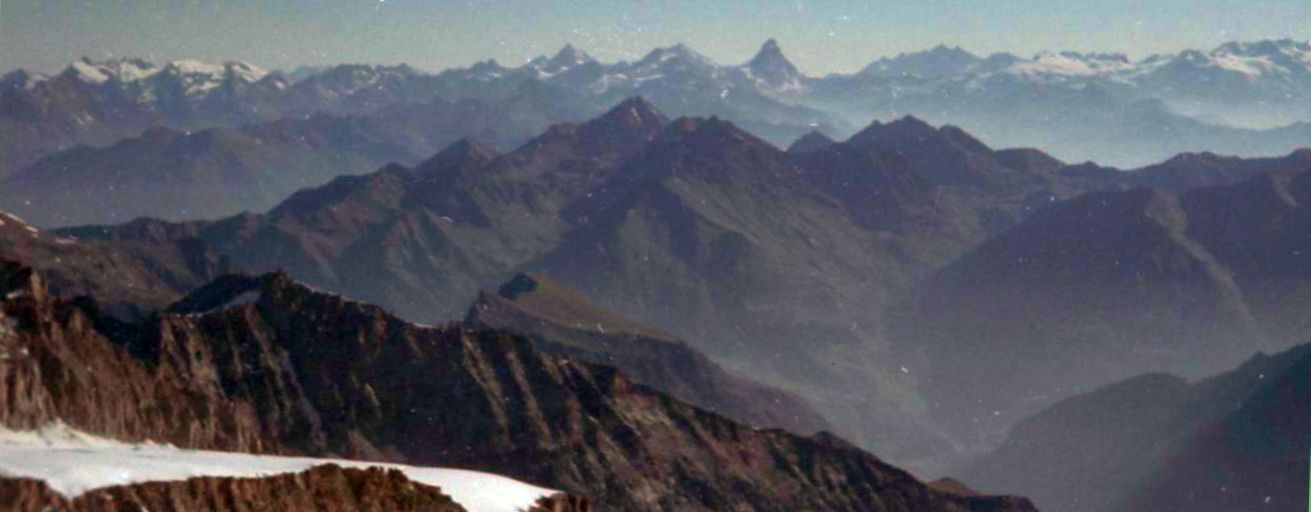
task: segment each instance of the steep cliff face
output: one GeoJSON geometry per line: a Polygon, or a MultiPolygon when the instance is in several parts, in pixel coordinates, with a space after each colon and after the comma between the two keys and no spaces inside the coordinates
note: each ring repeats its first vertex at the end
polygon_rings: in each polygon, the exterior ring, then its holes
{"type": "Polygon", "coordinates": [[[69,500],[52,491],[42,481],[0,478],[0,510],[7,512],[102,512],[128,510],[200,510],[216,512],[345,512],[349,511],[390,512],[466,512],[464,508],[442,493],[438,488],[412,482],[397,470],[343,468],[326,464],[301,473],[257,478],[203,477],[174,482],[154,482],[97,489],[69,500]]]}
{"type": "Polygon", "coordinates": [[[752,429],[637,385],[613,369],[544,355],[526,339],[499,331],[474,331],[458,326],[427,327],[401,321],[376,307],[312,290],[282,274],[222,279],[175,305],[172,312],[135,325],[97,322],[110,339],[93,329],[89,315],[48,297],[35,272],[10,264],[5,273],[5,343],[35,358],[3,361],[5,424],[24,428],[59,418],[80,429],[132,439],[148,437],[184,445],[259,451],[286,451],[486,470],[594,498],[599,507],[618,510],[903,510],[1032,510],[1026,499],[969,498],[936,492],[909,474],[831,436],[803,437],[781,431],[752,429]]]}
{"type": "Polygon", "coordinates": [[[85,430],[127,440],[156,439],[194,447],[219,448],[259,452],[277,450],[279,440],[261,434],[259,415],[251,403],[228,397],[211,372],[202,367],[175,366],[167,360],[148,365],[95,331],[90,315],[50,296],[42,275],[18,264],[0,261],[0,354],[0,423],[11,428],[35,428],[59,419],[85,430]]]}
{"type": "Polygon", "coordinates": [[[466,325],[521,334],[532,340],[539,349],[546,353],[615,367],[641,383],[688,403],[720,414],[751,426],[783,428],[796,433],[809,434],[832,428],[805,401],[794,395],[731,373],[688,344],[654,328],[634,323],[590,303],[580,291],[541,275],[520,274],[498,289],[483,291],[466,316],[466,325]]]}
{"type": "Polygon", "coordinates": [[[731,506],[755,510],[835,509],[854,510],[950,510],[976,503],[932,491],[910,475],[844,443],[829,438],[811,439],[773,430],[755,430],[636,385],[614,369],[543,355],[528,340],[498,331],[471,331],[458,326],[424,327],[400,321],[376,307],[313,291],[279,274],[222,283],[200,291],[174,309],[196,327],[197,339],[219,344],[242,338],[236,359],[220,358],[220,374],[235,376],[224,387],[242,395],[257,395],[272,375],[295,376],[300,396],[287,397],[279,408],[305,428],[284,430],[291,445],[309,452],[339,452],[354,457],[388,457],[423,464],[451,465],[492,471],[594,497],[604,506],[625,510],[716,510],[731,506]],[[238,370],[283,361],[281,369],[238,370]]]}

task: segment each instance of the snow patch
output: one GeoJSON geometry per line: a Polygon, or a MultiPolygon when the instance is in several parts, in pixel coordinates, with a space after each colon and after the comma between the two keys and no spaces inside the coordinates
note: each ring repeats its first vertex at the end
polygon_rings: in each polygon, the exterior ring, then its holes
{"type": "Polygon", "coordinates": [[[498,475],[464,470],[329,459],[255,455],[225,452],[190,450],[151,443],[130,444],[99,437],[78,431],[59,422],[34,431],[16,431],[0,428],[0,476],[41,480],[53,490],[70,499],[94,489],[153,481],[179,481],[194,477],[262,477],[301,472],[313,467],[329,463],[352,468],[382,467],[402,470],[410,480],[438,487],[471,512],[515,512],[527,509],[539,499],[557,492],[498,475]]]}
{"type": "Polygon", "coordinates": [[[1009,73],[1032,78],[1108,76],[1131,70],[1135,67],[1128,59],[1118,55],[1087,55],[1070,52],[1058,53],[1042,52],[1031,60],[1016,62],[1005,71],[1009,73]]]}
{"type": "Polygon", "coordinates": [[[72,63],[70,67],[80,80],[85,82],[95,84],[102,84],[108,81],[110,77],[99,67],[92,64],[84,60],[80,60],[72,63]]]}
{"type": "Polygon", "coordinates": [[[252,304],[258,302],[258,301],[262,295],[260,290],[251,290],[242,293],[234,297],[216,309],[225,309],[246,304],[252,304]]]}
{"type": "Polygon", "coordinates": [[[12,213],[0,211],[0,215],[8,218],[12,221],[22,226],[27,227],[27,222],[12,213]]]}

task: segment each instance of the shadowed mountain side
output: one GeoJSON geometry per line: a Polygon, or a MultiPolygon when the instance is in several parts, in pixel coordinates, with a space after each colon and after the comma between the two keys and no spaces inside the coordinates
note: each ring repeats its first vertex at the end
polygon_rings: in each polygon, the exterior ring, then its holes
{"type": "MultiPolygon", "coordinates": [[[[915,354],[929,376],[923,389],[959,429],[989,432],[1070,393],[1145,372],[1164,371],[1196,377],[1231,368],[1254,350],[1277,350],[1311,334],[1302,311],[1311,304],[1305,262],[1311,252],[1304,235],[1311,222],[1302,205],[1311,199],[1311,164],[1301,152],[1288,157],[1237,162],[1223,159],[1224,172],[1199,171],[1205,181],[1227,182],[1249,173],[1256,177],[1238,182],[1190,189],[1177,194],[1150,189],[1097,192],[1045,207],[1012,229],[980,245],[918,286],[903,317],[902,354],[915,354]],[[1046,362],[1016,366],[1018,360],[1046,362]]],[[[1184,176],[1181,158],[1143,171],[1142,180],[1152,182],[1167,176],[1184,176]]]]}
{"type": "Polygon", "coordinates": [[[809,434],[832,428],[809,405],[796,396],[733,374],[682,341],[649,327],[638,325],[593,305],[578,291],[543,276],[520,274],[496,291],[483,291],[467,314],[465,323],[470,326],[514,332],[531,338],[542,351],[562,357],[575,358],[616,367],[639,382],[694,405],[699,406],[752,426],[782,428],[801,434],[809,434]]]}
{"type": "MultiPolygon", "coordinates": [[[[393,166],[298,192],[265,215],[246,215],[189,226],[237,267],[254,273],[283,269],[309,284],[385,305],[405,318],[437,322],[461,317],[480,291],[524,272],[541,272],[580,290],[597,305],[641,324],[658,326],[706,355],[763,383],[800,395],[852,441],[922,471],[942,469],[941,458],[975,447],[981,431],[991,435],[993,422],[977,429],[972,420],[985,413],[1006,426],[1019,416],[977,403],[943,409],[960,417],[935,419],[925,390],[951,398],[985,392],[972,386],[987,379],[950,345],[960,337],[899,338],[905,325],[937,318],[937,309],[900,308],[925,281],[988,241],[1084,192],[1127,189],[1151,179],[1182,189],[1200,183],[1226,183],[1287,162],[1295,166],[1299,155],[1279,159],[1228,161],[1220,170],[1188,175],[1188,157],[1157,170],[1121,171],[1089,164],[1067,165],[1032,149],[994,151],[958,127],[935,127],[913,117],[872,125],[847,141],[789,154],[729,122],[715,117],[668,120],[648,101],[632,97],[586,123],[555,125],[526,144],[502,155],[473,140],[463,140],[416,167],[393,166]],[[943,355],[931,369],[925,351],[943,355]],[[955,364],[965,365],[960,381],[950,371],[955,364]]],[[[1186,225],[1140,211],[1128,227],[1113,226],[1122,216],[1108,218],[1102,234],[1124,233],[1096,257],[1112,263],[1118,252],[1166,248],[1167,257],[1143,256],[1169,272],[1219,279],[1214,293],[1197,297],[1228,297],[1242,277],[1218,278],[1229,271],[1188,238],[1186,225]]],[[[1070,376],[1097,386],[1132,374],[1103,371],[1109,358],[1096,360],[1084,374],[1054,375],[1055,385],[1032,383],[1053,401],[1078,391],[1060,380],[1070,376]]],[[[1214,318],[1199,313],[1161,324],[1183,332],[1206,331],[1214,318]]],[[[1034,369],[1022,351],[1019,359],[981,358],[993,370],[1020,364],[1025,370],[992,374],[1002,380],[1034,369]]],[[[1242,300],[1224,299],[1216,311],[1261,317],[1242,300]]],[[[110,227],[70,231],[103,238],[131,238],[110,227]]],[[[1144,300],[1165,299],[1206,284],[1191,283],[1164,294],[1134,294],[1144,300]]],[[[1100,322],[1142,321],[1128,306],[1100,322]]],[[[1065,323],[1079,336],[1101,339],[1077,319],[1065,323]]],[[[1211,348],[1229,349],[1223,344],[1199,346],[1202,362],[1211,363],[1211,348]]],[[[945,333],[957,320],[947,314],[935,329],[945,333]]],[[[1125,273],[1105,282],[1132,285],[1134,277],[1125,273]]],[[[1154,315],[1185,310],[1153,303],[1154,315]]],[[[1161,200],[1150,212],[1178,210],[1161,200]]],[[[1189,364],[1183,356],[1153,361],[1189,364]]],[[[1052,343],[1094,351],[1092,345],[1052,343]]],[[[972,325],[968,336],[988,334],[972,325]]]]}
{"type": "Polygon", "coordinates": [[[1027,491],[1045,508],[1075,512],[1111,510],[1142,511],[1298,510],[1307,502],[1307,432],[1311,425],[1304,404],[1307,399],[1307,377],[1311,360],[1311,348],[1305,345],[1274,355],[1259,355],[1233,370],[1193,383],[1163,373],[1139,376],[1062,401],[1016,424],[1003,446],[972,463],[964,474],[987,489],[1011,492],[1027,491]]]}
{"type": "Polygon", "coordinates": [[[360,116],[315,115],[304,119],[279,120],[240,128],[193,131],[151,128],[139,137],[126,139],[104,148],[80,147],[42,159],[5,180],[0,188],[0,205],[42,226],[62,226],[91,223],[117,223],[143,216],[180,220],[215,218],[245,211],[264,212],[299,189],[321,185],[338,176],[370,172],[391,161],[412,164],[464,136],[475,135],[505,146],[520,144],[546,125],[518,122],[524,114],[507,107],[477,101],[451,102],[436,100],[425,104],[390,107],[360,116]]]}
{"type": "Polygon", "coordinates": [[[131,235],[121,240],[109,241],[86,239],[70,233],[58,233],[37,229],[12,214],[0,211],[0,258],[30,262],[46,276],[51,292],[68,300],[81,296],[95,296],[105,313],[129,320],[137,319],[167,306],[191,290],[228,271],[228,259],[195,235],[195,230],[155,221],[143,220],[116,228],[131,235]]]}
{"type": "Polygon", "coordinates": [[[1015,419],[1063,396],[1145,371],[1170,369],[1200,375],[1232,365],[1265,340],[1231,275],[1208,251],[1186,236],[1187,218],[1176,197],[1148,189],[1090,194],[1048,208],[955,261],[917,289],[905,332],[903,350],[919,356],[925,392],[931,397],[935,414],[957,428],[992,435],[1015,419]]]}
{"type": "Polygon", "coordinates": [[[134,325],[94,318],[49,296],[38,273],[7,263],[0,272],[5,330],[0,339],[15,357],[5,362],[16,392],[0,394],[0,416],[8,427],[27,428],[59,419],[76,428],[130,440],[149,437],[186,446],[328,454],[367,460],[386,460],[484,470],[589,496],[603,507],[626,510],[718,510],[729,505],[747,510],[831,509],[893,511],[1034,510],[1023,498],[967,497],[938,493],[911,476],[832,436],[801,437],[778,430],[756,430],[688,405],[633,383],[612,368],[559,359],[539,353],[528,340],[499,331],[471,331],[455,325],[428,327],[404,322],[374,306],[315,291],[281,274],[224,277],[194,293],[162,315],[134,325]]]}

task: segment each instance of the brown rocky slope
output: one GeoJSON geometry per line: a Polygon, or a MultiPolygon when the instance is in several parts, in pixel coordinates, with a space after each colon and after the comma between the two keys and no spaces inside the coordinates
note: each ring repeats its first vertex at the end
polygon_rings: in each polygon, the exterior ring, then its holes
{"type": "Polygon", "coordinates": [[[174,306],[173,312],[133,325],[114,323],[49,297],[36,272],[8,263],[0,273],[5,292],[3,346],[13,357],[0,362],[0,417],[8,427],[28,427],[58,418],[76,428],[126,439],[151,438],[186,446],[303,453],[485,470],[593,497],[601,508],[615,510],[986,510],[1033,510],[1028,501],[1018,498],[967,498],[935,492],[917,479],[832,436],[802,437],[780,431],[751,429],[635,384],[614,369],[545,356],[523,338],[496,331],[473,331],[457,326],[425,327],[401,321],[377,307],[317,292],[281,274],[221,279],[174,306]]]}
{"type": "MultiPolygon", "coordinates": [[[[329,463],[298,473],[256,478],[199,477],[179,481],[153,482],[96,489],[71,499],[64,498],[37,480],[0,478],[0,512],[90,512],[124,510],[203,510],[217,512],[332,512],[338,511],[399,512],[463,512],[467,510],[435,487],[410,481],[401,470],[344,468],[329,463]]],[[[587,500],[559,494],[542,499],[527,512],[587,512],[593,510],[587,500]]]]}
{"type": "Polygon", "coordinates": [[[123,510],[203,510],[219,512],[256,511],[308,512],[313,511],[390,511],[461,512],[465,510],[437,488],[409,481],[400,470],[369,469],[365,470],[326,465],[313,468],[301,473],[258,478],[235,478],[205,477],[173,482],[155,482],[98,489],[71,499],[65,499],[38,481],[18,479],[0,479],[0,510],[7,512],[33,512],[37,511],[80,512],[123,510]]]}

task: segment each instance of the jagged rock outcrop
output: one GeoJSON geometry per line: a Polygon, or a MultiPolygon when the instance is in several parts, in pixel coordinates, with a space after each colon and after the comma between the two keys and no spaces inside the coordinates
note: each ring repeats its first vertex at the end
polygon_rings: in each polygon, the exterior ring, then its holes
{"type": "MultiPolygon", "coordinates": [[[[456,326],[423,328],[397,320],[375,307],[313,292],[278,273],[235,285],[221,285],[229,303],[244,296],[251,302],[220,310],[205,310],[220,299],[181,303],[176,312],[198,314],[199,338],[213,340],[239,335],[271,352],[286,351],[282,358],[260,357],[265,362],[284,360],[289,367],[278,374],[299,376],[304,402],[322,422],[291,443],[308,451],[331,451],[366,457],[391,456],[415,463],[463,466],[493,471],[595,497],[601,505],[625,509],[716,509],[731,503],[760,510],[791,508],[891,509],[924,507],[949,509],[954,506],[911,477],[848,445],[804,438],[777,431],[755,430],[683,404],[635,384],[612,369],[543,355],[524,339],[493,331],[469,331],[456,326]],[[819,481],[841,482],[842,491],[824,490],[819,481]]],[[[266,382],[264,377],[230,385],[256,387],[266,382]]],[[[204,289],[197,297],[216,292],[204,289]]]]}
{"type": "Polygon", "coordinates": [[[59,420],[85,430],[125,440],[157,439],[197,448],[220,448],[253,452],[277,451],[281,442],[261,432],[259,414],[252,403],[228,397],[211,369],[200,366],[176,366],[173,361],[159,360],[147,364],[94,329],[95,317],[50,295],[41,273],[13,262],[0,260],[0,354],[0,423],[10,428],[31,429],[59,420]]]}
{"type": "MultiPolygon", "coordinates": [[[[69,500],[53,492],[40,481],[0,478],[0,512],[102,512],[126,510],[187,510],[217,512],[338,512],[357,511],[386,512],[462,512],[466,510],[437,488],[410,481],[400,470],[342,468],[334,465],[322,465],[300,473],[253,478],[201,477],[172,482],[152,482],[96,489],[69,500]]],[[[587,509],[578,507],[570,508],[565,501],[559,512],[572,512],[587,509]]],[[[554,503],[543,503],[542,512],[555,512],[554,503]]]]}
{"type": "Polygon", "coordinates": [[[191,446],[292,451],[485,470],[592,497],[598,506],[626,510],[716,510],[728,506],[751,510],[835,509],[852,510],[1032,510],[1025,500],[1010,498],[968,498],[938,493],[910,475],[832,436],[803,437],[776,430],[757,430],[682,403],[630,381],[615,369],[543,355],[527,339],[496,331],[472,331],[456,325],[429,327],[403,322],[379,308],[310,289],[281,274],[221,279],[176,305],[171,312],[137,324],[100,323],[110,340],[91,328],[94,319],[47,296],[34,272],[9,264],[5,280],[6,344],[16,340],[46,362],[40,370],[23,360],[1,366],[19,384],[2,394],[20,414],[9,414],[3,421],[21,428],[57,417],[80,429],[138,439],[145,437],[191,446]],[[219,418],[242,419],[227,436],[222,428],[205,428],[219,418]],[[171,388],[157,384],[180,378],[179,397],[155,397],[171,388]],[[76,338],[79,350],[57,350],[76,338]],[[189,429],[162,429],[154,425],[187,425],[189,429]],[[170,413],[169,406],[186,406],[185,411],[170,413]],[[180,394],[199,387],[198,397],[180,394]]]}

